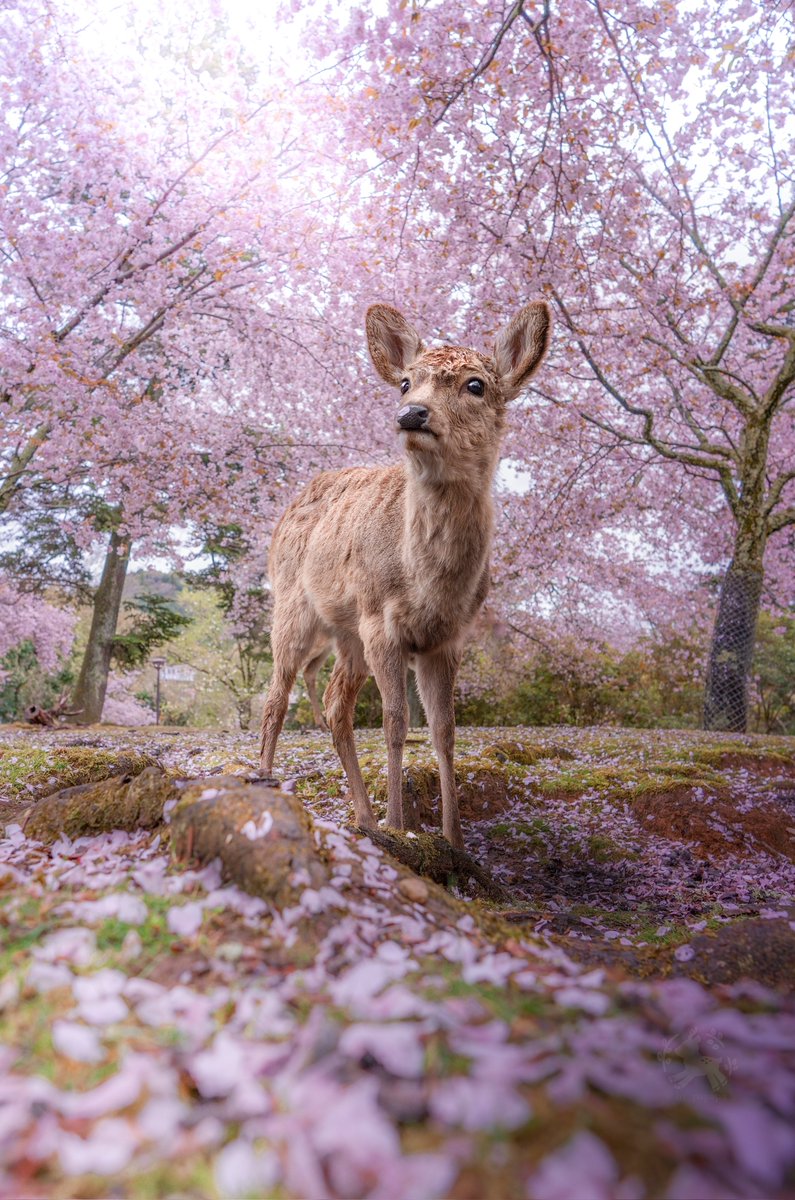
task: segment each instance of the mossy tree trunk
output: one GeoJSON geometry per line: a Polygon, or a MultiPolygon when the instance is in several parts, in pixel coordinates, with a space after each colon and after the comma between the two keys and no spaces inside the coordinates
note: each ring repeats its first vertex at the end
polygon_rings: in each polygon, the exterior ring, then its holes
{"type": "Polygon", "coordinates": [[[95,596],[90,632],[71,706],[76,712],[73,721],[79,724],[91,724],[100,720],[104,704],[113,647],[129,560],[130,543],[114,529],[111,533],[102,574],[95,596]]]}

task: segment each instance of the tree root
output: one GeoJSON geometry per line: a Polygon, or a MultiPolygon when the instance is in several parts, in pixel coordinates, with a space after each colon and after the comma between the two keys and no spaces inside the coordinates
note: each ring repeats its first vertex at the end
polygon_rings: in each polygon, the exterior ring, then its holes
{"type": "Polygon", "coordinates": [[[468,885],[475,884],[475,890],[488,899],[498,902],[505,902],[508,893],[465,851],[456,849],[441,835],[424,832],[410,835],[402,831],[361,828],[356,831],[368,837],[399,861],[417,874],[424,876],[446,888],[453,884],[465,892],[468,885]]]}

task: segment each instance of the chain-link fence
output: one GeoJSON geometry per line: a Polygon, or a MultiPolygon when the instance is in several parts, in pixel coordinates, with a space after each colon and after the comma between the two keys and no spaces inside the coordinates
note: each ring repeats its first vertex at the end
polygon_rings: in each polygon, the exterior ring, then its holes
{"type": "Polygon", "coordinates": [[[707,670],[703,719],[704,729],[718,731],[745,732],[748,722],[750,681],[757,621],[763,581],[762,570],[739,568],[732,564],[727,572],[722,585],[707,670]]]}

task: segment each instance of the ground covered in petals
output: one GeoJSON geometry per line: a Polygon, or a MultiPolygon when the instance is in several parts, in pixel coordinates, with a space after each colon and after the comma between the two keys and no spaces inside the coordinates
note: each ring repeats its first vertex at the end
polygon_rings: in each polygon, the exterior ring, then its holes
{"type": "MultiPolygon", "coordinates": [[[[502,1200],[779,1198],[794,1194],[795,1182],[795,746],[793,740],[671,732],[554,729],[460,730],[457,765],[466,848],[506,899],[488,901],[470,882],[450,876],[446,889],[417,876],[352,827],[340,768],[325,734],[285,734],[277,762],[284,795],[301,800],[313,819],[301,825],[312,855],[276,890],[244,891],[227,858],[200,862],[191,827],[178,834],[179,798],[155,804],[160,786],[209,804],[230,776],[257,790],[254,738],[221,731],[93,729],[51,731],[4,727],[0,735],[0,1092],[0,1194],[18,1197],[241,1197],[502,1200]],[[52,804],[52,792],[108,779],[125,792],[125,827],[80,832],[71,793],[52,804]],[[130,784],[146,770],[150,806],[129,804],[130,784]],[[70,819],[69,836],[51,825],[70,819]]],[[[438,778],[425,731],[416,730],[407,745],[404,802],[409,834],[439,827],[438,778]]],[[[234,833],[250,856],[277,857],[285,817],[266,800],[234,833]]],[[[380,733],[357,734],[364,773],[383,817],[386,771],[380,733]]]]}

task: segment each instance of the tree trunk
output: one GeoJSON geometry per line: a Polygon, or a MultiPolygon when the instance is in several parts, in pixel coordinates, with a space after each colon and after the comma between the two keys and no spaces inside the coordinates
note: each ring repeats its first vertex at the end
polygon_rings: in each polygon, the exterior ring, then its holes
{"type": "Polygon", "coordinates": [[[738,732],[746,732],[748,719],[750,676],[763,581],[763,565],[739,565],[735,557],[730,565],[722,583],[709,657],[705,690],[703,724],[705,730],[738,732]]]}
{"type": "Polygon", "coordinates": [[[116,632],[124,584],[128,567],[130,548],[129,543],[114,530],[111,534],[101,579],[95,595],[91,627],[78,681],[72,701],[71,708],[81,710],[73,719],[77,724],[90,724],[100,721],[106,692],[113,642],[116,632]]]}
{"type": "Polygon", "coordinates": [[[235,704],[240,732],[247,732],[251,729],[252,709],[252,697],[249,693],[245,695],[240,695],[235,698],[235,704]]]}

